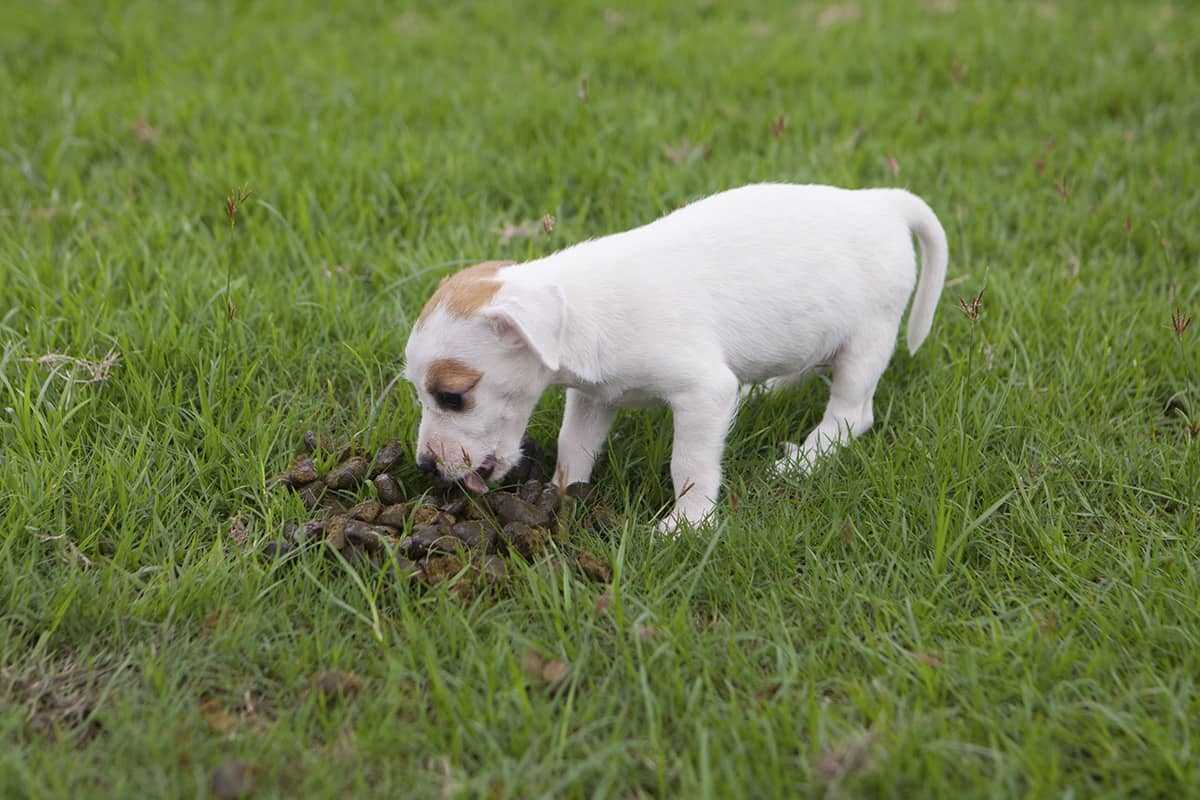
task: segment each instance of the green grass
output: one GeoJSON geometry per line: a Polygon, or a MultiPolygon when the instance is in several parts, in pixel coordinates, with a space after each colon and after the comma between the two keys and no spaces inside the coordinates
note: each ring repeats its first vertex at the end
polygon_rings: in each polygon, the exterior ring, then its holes
{"type": "MultiPolygon", "coordinates": [[[[1200,417],[1200,340],[1195,326],[1176,341],[1169,312],[1200,310],[1200,14],[1190,2],[860,2],[860,6],[777,2],[742,11],[717,2],[631,4],[359,4],[329,13],[318,3],[6,3],[0,11],[0,700],[0,796],[198,796],[216,765],[234,757],[256,766],[259,796],[942,796],[1188,796],[1200,782],[1200,437],[1187,431],[1200,417]],[[520,259],[648,221],[691,197],[758,180],[906,186],[931,202],[951,238],[951,278],[929,341],[915,358],[899,352],[878,390],[875,430],[804,480],[783,486],[766,476],[782,442],[815,425],[825,401],[820,382],[746,406],[731,437],[720,529],[668,543],[650,533],[670,495],[666,412],[623,414],[596,480],[624,527],[578,541],[615,562],[612,608],[595,612],[600,587],[543,565],[521,570],[504,598],[467,604],[305,553],[294,568],[268,565],[227,536],[231,517],[242,514],[256,543],[302,513],[297,500],[265,487],[308,427],[370,445],[413,436],[417,408],[397,375],[410,320],[440,275],[489,256],[520,259]],[[122,357],[106,382],[71,385],[34,360],[50,352],[97,360],[112,348],[122,357]],[[527,683],[519,663],[531,646],[572,664],[567,691],[555,696],[527,683]],[[311,674],[330,667],[358,672],[366,687],[355,700],[332,705],[305,691],[311,674]],[[554,233],[502,242],[497,230],[551,213],[554,233]],[[983,316],[973,327],[954,306],[986,285],[983,316]],[[223,198],[242,185],[254,192],[230,229],[223,198]],[[205,723],[203,699],[234,715],[226,734],[205,723]],[[677,164],[663,150],[686,140],[709,155],[677,164]]],[[[553,443],[562,396],[551,392],[532,423],[535,437],[553,443]]]]}

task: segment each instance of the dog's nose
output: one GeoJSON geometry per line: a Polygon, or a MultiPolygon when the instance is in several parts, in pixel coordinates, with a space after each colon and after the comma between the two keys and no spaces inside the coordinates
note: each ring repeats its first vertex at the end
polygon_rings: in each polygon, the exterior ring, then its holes
{"type": "Polygon", "coordinates": [[[423,454],[417,458],[418,469],[423,473],[427,475],[435,475],[437,472],[437,459],[431,454],[423,454]]]}

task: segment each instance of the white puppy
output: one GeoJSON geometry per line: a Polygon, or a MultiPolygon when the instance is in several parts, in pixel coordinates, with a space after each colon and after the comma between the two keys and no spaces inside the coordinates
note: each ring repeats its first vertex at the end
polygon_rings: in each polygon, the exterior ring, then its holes
{"type": "Polygon", "coordinates": [[[500,479],[520,458],[520,442],[533,408],[548,385],[568,386],[555,479],[560,486],[588,480],[618,407],[664,401],[673,411],[674,433],[671,473],[677,502],[659,529],[674,530],[683,520],[696,525],[711,515],[720,488],[723,446],[743,385],[777,380],[783,384],[818,366],[832,366],[832,387],[823,419],[800,446],[790,445],[778,468],[807,470],[819,455],[872,427],[872,396],[894,350],[901,318],[917,280],[912,235],[920,242],[923,264],[907,330],[908,350],[915,351],[928,334],[945,275],[948,255],[945,233],[931,209],[918,197],[899,189],[848,190],[813,185],[762,184],[726,191],[693,203],[641,228],[582,243],[524,265],[488,261],[447,278],[427,303],[408,340],[406,372],[422,403],[417,462],[426,470],[486,492],[486,481],[500,479]]]}

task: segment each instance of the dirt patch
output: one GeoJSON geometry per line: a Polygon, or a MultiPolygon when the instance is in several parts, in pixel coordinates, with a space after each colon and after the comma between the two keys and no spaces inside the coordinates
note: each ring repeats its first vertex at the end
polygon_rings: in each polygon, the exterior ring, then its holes
{"type": "Polygon", "coordinates": [[[51,659],[0,667],[0,704],[23,710],[28,732],[34,736],[56,739],[68,738],[83,746],[102,733],[103,728],[96,715],[111,684],[117,678],[122,666],[114,662],[88,662],[72,654],[51,659]]]}

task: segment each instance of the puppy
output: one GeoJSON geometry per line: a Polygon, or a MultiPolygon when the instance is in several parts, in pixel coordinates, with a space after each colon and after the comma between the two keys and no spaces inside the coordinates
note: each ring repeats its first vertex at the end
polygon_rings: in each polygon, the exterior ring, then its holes
{"type": "Polygon", "coordinates": [[[558,442],[556,484],[587,481],[619,407],[663,402],[672,409],[674,432],[671,471],[676,503],[659,530],[672,531],[683,523],[700,524],[712,513],[719,491],[724,442],[745,384],[787,384],[819,365],[832,367],[831,394],[822,420],[799,446],[792,444],[776,467],[781,472],[809,470],[820,456],[872,427],[874,389],[891,357],[905,307],[917,285],[907,328],[907,348],[914,353],[928,335],[946,272],[948,252],[944,230],[927,204],[907,191],[892,189],[847,190],[817,185],[760,184],[723,192],[693,203],[641,228],[588,241],[529,263],[485,262],[446,278],[422,310],[407,342],[405,376],[416,388],[422,408],[417,447],[419,467],[482,493],[520,460],[520,441],[536,402],[549,385],[567,386],[565,414],[558,442]],[[918,283],[912,235],[920,244],[922,266],[918,283]]]}

